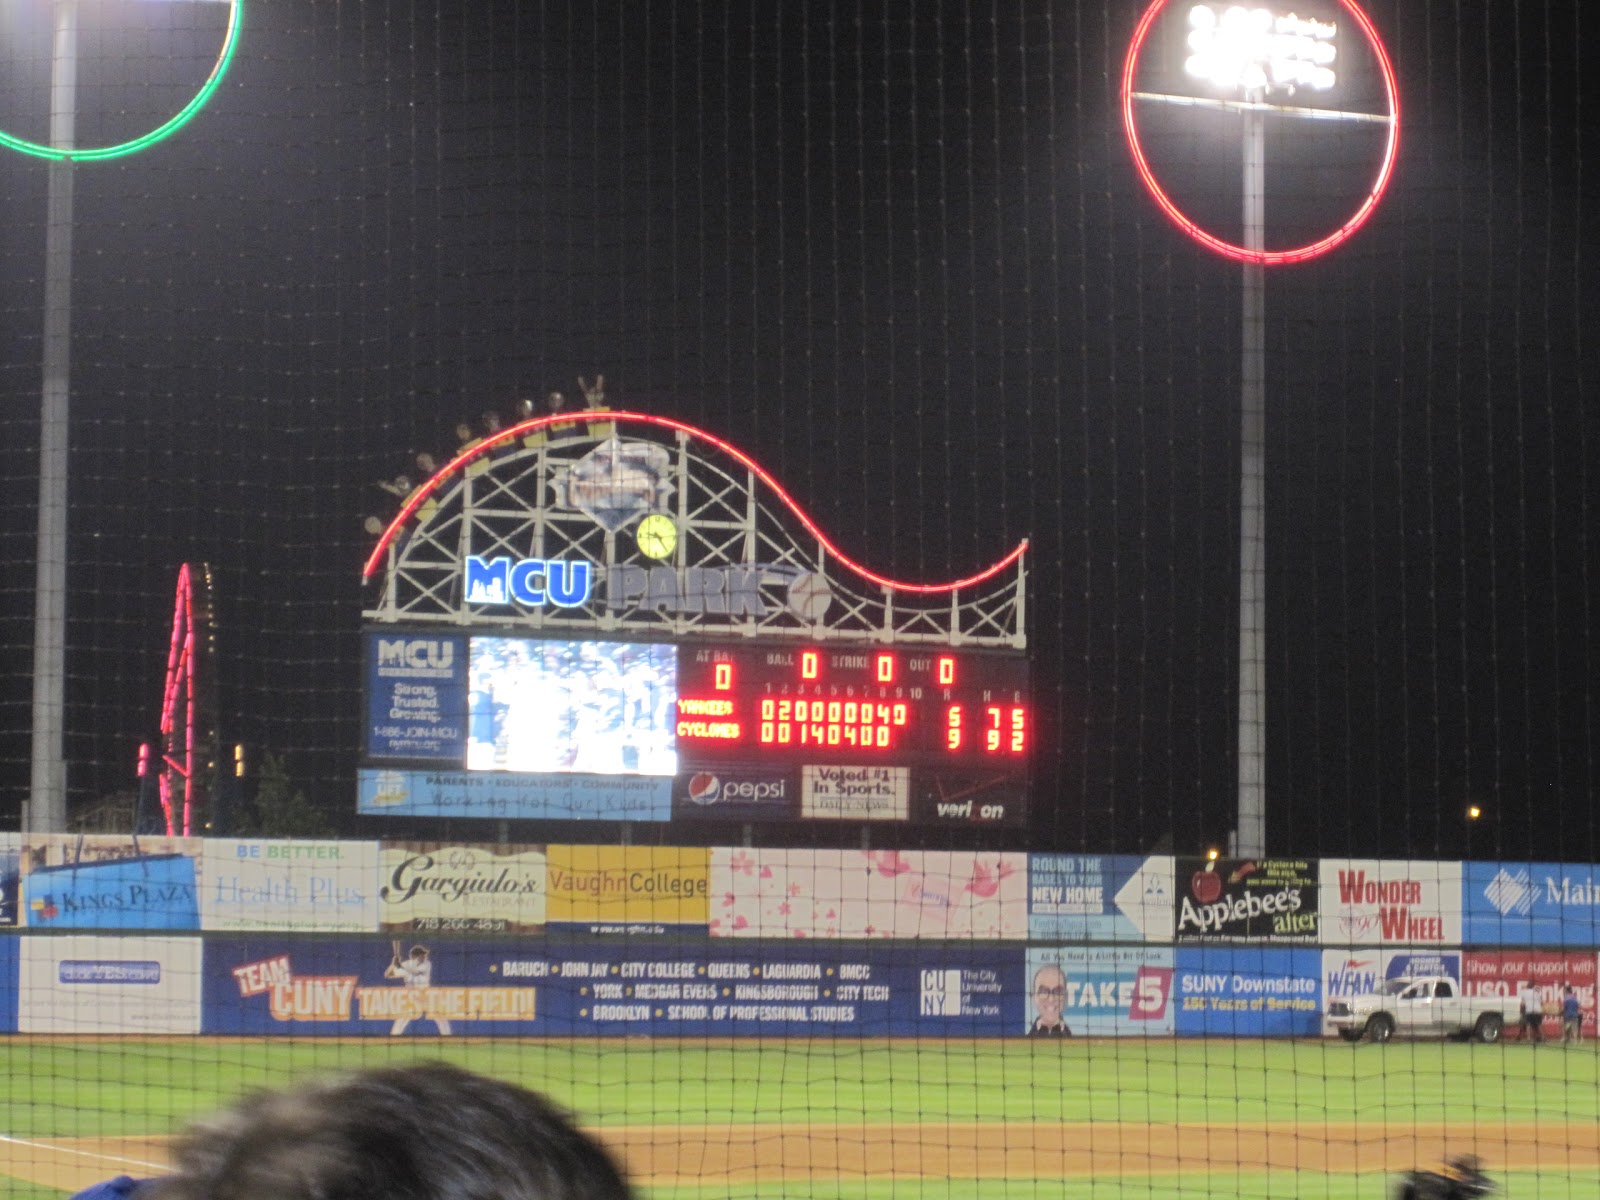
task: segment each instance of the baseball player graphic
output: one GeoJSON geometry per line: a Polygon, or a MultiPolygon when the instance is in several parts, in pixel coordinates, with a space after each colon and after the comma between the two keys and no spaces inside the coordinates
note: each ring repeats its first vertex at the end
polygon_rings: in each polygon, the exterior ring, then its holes
{"type": "MultiPolygon", "coordinates": [[[[432,965],[428,950],[424,946],[416,945],[411,948],[409,955],[403,958],[400,940],[395,940],[392,944],[393,956],[390,964],[384,971],[384,978],[399,981],[406,988],[427,989],[432,984],[432,965]]],[[[391,1036],[398,1036],[404,1033],[413,1018],[403,1015],[394,1020],[391,1030],[391,1036]]],[[[433,1020],[440,1036],[450,1036],[453,1031],[448,1020],[440,1016],[433,1016],[433,1020]]]]}

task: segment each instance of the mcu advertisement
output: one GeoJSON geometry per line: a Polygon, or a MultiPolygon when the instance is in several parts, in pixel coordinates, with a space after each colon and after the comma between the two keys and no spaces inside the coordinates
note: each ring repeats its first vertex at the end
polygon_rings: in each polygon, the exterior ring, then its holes
{"type": "Polygon", "coordinates": [[[1282,1037],[1316,1036],[1321,1030],[1321,952],[1315,948],[1235,947],[1179,947],[1176,952],[1176,1034],[1197,1036],[1282,1037]]]}
{"type": "Polygon", "coordinates": [[[1022,940],[1027,934],[1027,856],[1016,852],[809,850],[778,848],[718,848],[711,850],[709,929],[713,937],[785,939],[901,939],[1022,940]]]}
{"type": "Polygon", "coordinates": [[[1332,945],[1460,946],[1462,939],[1462,863],[1456,862],[1389,860],[1322,859],[1321,868],[1321,905],[1323,941],[1332,945]]]}
{"type": "Polygon", "coordinates": [[[56,937],[21,937],[18,979],[19,995],[17,1029],[24,1033],[81,1034],[195,1034],[200,1032],[200,992],[202,944],[199,938],[72,935],[56,937]]]}
{"type": "Polygon", "coordinates": [[[19,903],[22,924],[31,929],[130,930],[198,930],[200,926],[197,862],[201,839],[104,835],[29,834],[23,841],[19,903]]]}
{"type": "MultiPolygon", "coordinates": [[[[1543,1033],[1546,1038],[1558,1039],[1562,1034],[1561,1017],[1562,1005],[1569,986],[1579,1002],[1582,1035],[1586,1040],[1597,1035],[1597,956],[1591,950],[1501,950],[1494,951],[1469,951],[1463,956],[1462,979],[1464,995],[1515,998],[1523,986],[1530,983],[1538,990],[1545,1019],[1543,1033]]],[[[1507,1036],[1518,1035],[1518,1029],[1508,1022],[1507,1036]]]]}
{"type": "Polygon", "coordinates": [[[1171,942],[1173,937],[1174,903],[1174,860],[1169,856],[1031,854],[1028,858],[1028,938],[1038,941],[1171,942]]]}
{"type": "Polygon", "coordinates": [[[366,751],[369,759],[426,760],[458,766],[464,760],[466,731],[463,722],[467,673],[467,638],[444,635],[369,634],[367,644],[367,702],[366,751]]]}
{"type": "Polygon", "coordinates": [[[1174,937],[1177,942],[1250,941],[1315,944],[1320,940],[1317,867],[1314,861],[1293,859],[1254,859],[1179,857],[1176,861],[1174,937]]]}
{"type": "Polygon", "coordinates": [[[1082,947],[1030,948],[1026,952],[1022,985],[1027,999],[1015,1029],[1032,1038],[1148,1036],[1169,1036],[1174,1033],[1173,980],[1173,950],[1169,947],[1082,947]]]}
{"type": "Polygon", "coordinates": [[[834,949],[797,943],[750,948],[629,944],[616,941],[397,939],[299,940],[243,937],[209,940],[204,983],[204,1032],[241,1035],[423,1037],[547,1035],[620,1036],[908,1035],[993,1036],[1010,1031],[1022,1020],[1022,998],[1011,984],[1021,973],[1021,948],[875,947],[834,949]]]}
{"type": "Polygon", "coordinates": [[[1491,945],[1600,946],[1600,867],[1584,864],[1468,862],[1464,864],[1464,939],[1468,944],[1491,945]]]}

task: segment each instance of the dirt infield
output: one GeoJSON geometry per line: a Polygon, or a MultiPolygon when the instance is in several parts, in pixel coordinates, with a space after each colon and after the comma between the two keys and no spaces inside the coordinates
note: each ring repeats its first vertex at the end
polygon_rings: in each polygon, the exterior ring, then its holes
{"type": "MultiPolygon", "coordinates": [[[[1588,1170],[1600,1168],[1600,1126],[1575,1123],[1371,1123],[1193,1123],[1165,1124],[1094,1122],[1073,1124],[1010,1123],[749,1124],[612,1127],[598,1131],[641,1184],[660,1186],[816,1179],[900,1179],[1041,1178],[1280,1170],[1332,1173],[1392,1172],[1464,1151],[1478,1153],[1493,1170],[1588,1170]]],[[[70,1191],[118,1174],[157,1174],[168,1160],[165,1139],[131,1138],[0,1139],[0,1174],[70,1191]]]]}

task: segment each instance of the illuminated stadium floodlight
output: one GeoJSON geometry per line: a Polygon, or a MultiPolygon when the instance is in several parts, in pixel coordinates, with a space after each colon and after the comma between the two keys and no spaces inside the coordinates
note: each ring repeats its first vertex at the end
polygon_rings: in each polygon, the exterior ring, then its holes
{"type": "Polygon", "coordinates": [[[0,130],[0,146],[48,162],[41,398],[40,457],[33,675],[31,785],[24,826],[38,832],[62,832],[66,830],[65,697],[65,657],[73,184],[73,169],[76,163],[118,158],[152,146],[187,124],[217,89],[236,49],[242,0],[146,0],[151,3],[226,4],[229,10],[217,57],[197,94],[166,122],[135,138],[96,147],[77,146],[78,0],[54,0],[48,143],[40,143],[0,130]]]}
{"type": "Polygon", "coordinates": [[[1205,81],[1218,90],[1269,91],[1283,89],[1291,93],[1300,86],[1326,91],[1337,83],[1334,69],[1336,24],[1236,6],[1226,9],[1220,16],[1209,5],[1196,5],[1190,12],[1187,45],[1191,53],[1184,66],[1187,74],[1205,81]]]}
{"type": "Polygon", "coordinates": [[[1216,253],[1242,263],[1241,331],[1241,468],[1237,818],[1231,853],[1251,858],[1265,853],[1265,760],[1264,267],[1310,261],[1344,242],[1368,219],[1388,185],[1398,151],[1399,121],[1398,90],[1390,57],[1370,20],[1354,0],[1336,0],[1378,67],[1384,91],[1385,112],[1344,111],[1321,105],[1287,104],[1302,91],[1323,96],[1337,87],[1342,53],[1340,22],[1259,7],[1194,5],[1187,12],[1183,74],[1214,94],[1172,94],[1135,89],[1141,51],[1170,0],[1153,0],[1136,27],[1124,65],[1121,94],[1125,130],[1136,169],[1158,206],[1184,233],[1216,253]],[[1386,125],[1384,148],[1374,179],[1352,214],[1336,229],[1304,245],[1267,250],[1265,231],[1265,120],[1269,118],[1386,125]],[[1206,229],[1185,214],[1162,187],[1143,149],[1136,118],[1137,102],[1238,113],[1243,127],[1242,243],[1234,243],[1206,229]]]}

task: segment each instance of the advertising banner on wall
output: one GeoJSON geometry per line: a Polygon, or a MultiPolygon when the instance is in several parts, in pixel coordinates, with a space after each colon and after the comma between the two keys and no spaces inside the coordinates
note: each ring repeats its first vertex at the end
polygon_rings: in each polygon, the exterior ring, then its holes
{"type": "Polygon", "coordinates": [[[1028,937],[1032,940],[1128,942],[1132,941],[1171,942],[1173,934],[1174,908],[1174,859],[1170,856],[1029,854],[1028,937]]]}
{"type": "Polygon", "coordinates": [[[0,927],[15,926],[19,920],[18,906],[21,864],[21,834],[0,832],[0,927]]]}
{"type": "Polygon", "coordinates": [[[378,914],[382,929],[390,931],[446,932],[538,932],[546,922],[546,854],[543,846],[387,841],[379,844],[378,914]]]}
{"type": "Polygon", "coordinates": [[[71,936],[21,938],[18,980],[18,1031],[25,1033],[96,1034],[100,1033],[195,1034],[200,1032],[201,942],[199,938],[71,936]]]}
{"type": "Polygon", "coordinates": [[[209,1033],[436,1037],[506,1035],[658,1036],[871,1035],[984,1036],[1013,1031],[1021,1020],[1021,997],[1009,982],[1021,975],[1021,948],[873,946],[869,951],[795,943],[764,947],[631,945],[615,941],[405,939],[398,953],[382,939],[315,941],[253,937],[211,939],[206,956],[204,1028],[209,1033]]]}
{"type": "Polygon", "coordinates": [[[667,821],[671,815],[672,779],[639,776],[566,774],[515,775],[486,772],[397,770],[362,768],[358,771],[358,812],[368,815],[516,819],[667,821]]]}
{"type": "Polygon", "coordinates": [[[1467,862],[1464,866],[1464,939],[1468,944],[1563,947],[1572,946],[1600,946],[1600,867],[1587,864],[1467,862]]]}
{"type": "MultiPolygon", "coordinates": [[[[1406,948],[1386,949],[1367,946],[1352,946],[1340,948],[1324,948],[1321,954],[1323,1012],[1331,1000],[1380,992],[1390,981],[1427,976],[1445,976],[1458,982],[1462,981],[1462,954],[1458,951],[1427,948],[1406,948]]],[[[1334,1028],[1324,1022],[1322,1032],[1327,1036],[1334,1036],[1334,1028]]]]}
{"type": "Polygon", "coordinates": [[[466,740],[467,638],[459,636],[390,632],[367,632],[367,696],[366,753],[372,759],[433,760],[460,766],[466,758],[466,740]]]}
{"type": "Polygon", "coordinates": [[[1260,1037],[1265,1036],[1317,1036],[1322,1024],[1321,978],[1322,954],[1317,948],[1237,947],[1179,947],[1176,952],[1175,992],[1176,1032],[1180,1035],[1260,1037]]]}
{"type": "MultiPolygon", "coordinates": [[[[1561,1033],[1561,1011],[1566,989],[1570,986],[1579,1000],[1582,1037],[1591,1038],[1597,1035],[1597,956],[1592,950],[1520,950],[1470,951],[1463,955],[1462,978],[1464,994],[1516,998],[1523,984],[1530,982],[1538,989],[1546,1016],[1543,1032],[1546,1037],[1557,1038],[1561,1033]]],[[[1507,1024],[1507,1036],[1516,1036],[1520,1031],[1507,1024]]]]}
{"type": "Polygon", "coordinates": [[[200,855],[200,913],[202,929],[220,931],[264,929],[328,932],[372,932],[378,928],[378,846],[377,842],[214,838],[202,841],[200,855]]]}
{"type": "Polygon", "coordinates": [[[1315,861],[1294,859],[1244,859],[1224,858],[1213,861],[1184,855],[1176,860],[1174,936],[1178,942],[1228,941],[1259,941],[1281,943],[1315,943],[1319,940],[1318,879],[1315,861]]]}
{"type": "Polygon", "coordinates": [[[22,925],[38,929],[72,929],[199,930],[198,857],[201,839],[105,835],[28,834],[23,839],[19,904],[22,925]]]}
{"type": "Polygon", "coordinates": [[[1320,874],[1323,942],[1336,945],[1459,946],[1462,939],[1462,865],[1458,862],[1391,860],[1322,859],[1320,874]]]}
{"type": "Polygon", "coordinates": [[[1028,948],[1021,987],[1026,997],[1018,1029],[1029,1037],[1138,1036],[1172,1035],[1175,1026],[1172,1001],[1173,953],[1171,947],[1076,947],[1028,948]]]}
{"type": "Polygon", "coordinates": [[[941,939],[995,940],[1024,938],[1027,930],[1027,857],[1020,853],[857,851],[720,848],[711,851],[709,932],[718,937],[941,939]]]}
{"type": "Polygon", "coordinates": [[[17,1007],[19,996],[19,964],[18,955],[20,938],[13,936],[0,937],[0,1033],[13,1033],[17,1031],[18,1014],[17,1007]]]}
{"type": "Polygon", "coordinates": [[[586,933],[634,935],[689,931],[704,934],[708,923],[709,849],[697,848],[551,845],[546,851],[547,919],[552,927],[569,927],[586,933]]]}

